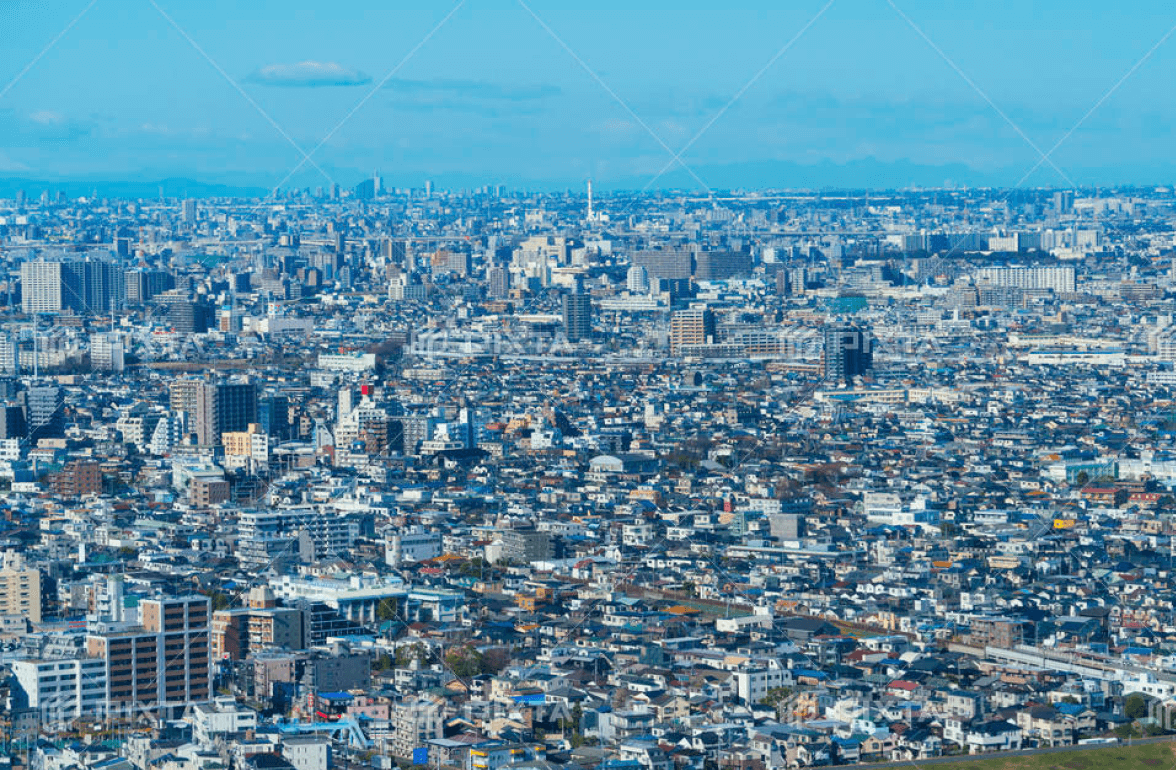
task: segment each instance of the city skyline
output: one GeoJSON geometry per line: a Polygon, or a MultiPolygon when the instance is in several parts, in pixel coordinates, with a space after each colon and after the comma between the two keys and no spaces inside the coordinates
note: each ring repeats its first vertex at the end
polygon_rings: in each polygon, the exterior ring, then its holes
{"type": "Polygon", "coordinates": [[[1,5],[0,162],[0,770],[811,770],[915,766],[1129,770],[1172,762],[1176,742],[1176,150],[1169,142],[1176,8],[1150,0],[1123,7],[1087,0],[953,6],[924,0],[642,0],[576,5],[549,0],[432,0],[419,4],[134,0],[11,1],[1,5]]]}
{"type": "Polygon", "coordinates": [[[28,755],[20,770],[212,770],[229,751],[243,770],[434,767],[441,770],[788,770],[894,762],[958,761],[1023,749],[1089,751],[1089,745],[1176,732],[1176,324],[1176,190],[989,190],[818,194],[526,195],[394,188],[374,178],[358,188],[281,198],[94,200],[45,191],[0,198],[0,631],[0,729],[28,755]],[[74,746],[124,724],[139,732],[118,747],[93,741],[77,763],[74,746]]]}

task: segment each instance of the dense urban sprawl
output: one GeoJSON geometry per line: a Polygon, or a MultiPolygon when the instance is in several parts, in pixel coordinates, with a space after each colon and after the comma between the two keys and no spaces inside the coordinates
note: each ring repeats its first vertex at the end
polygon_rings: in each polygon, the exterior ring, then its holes
{"type": "Polygon", "coordinates": [[[0,202],[0,511],[1,763],[45,770],[301,770],[419,765],[467,770],[773,770],[1064,745],[1169,732],[1176,709],[1176,324],[1176,196],[1171,189],[619,195],[385,189],[377,176],[353,190],[302,191],[267,200],[77,200],[49,194],[0,202]]]}

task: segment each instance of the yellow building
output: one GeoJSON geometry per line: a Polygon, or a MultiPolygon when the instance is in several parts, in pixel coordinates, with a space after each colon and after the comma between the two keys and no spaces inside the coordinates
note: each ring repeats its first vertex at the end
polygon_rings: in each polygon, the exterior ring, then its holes
{"type": "Polygon", "coordinates": [[[23,557],[15,553],[5,553],[3,565],[0,569],[0,615],[20,616],[34,623],[40,623],[42,619],[41,608],[42,595],[41,590],[41,577],[38,569],[26,567],[23,557]]]}
{"type": "Polygon", "coordinates": [[[247,431],[226,432],[221,435],[225,456],[249,457],[253,451],[253,435],[262,432],[260,426],[256,424],[249,424],[247,431]]]}

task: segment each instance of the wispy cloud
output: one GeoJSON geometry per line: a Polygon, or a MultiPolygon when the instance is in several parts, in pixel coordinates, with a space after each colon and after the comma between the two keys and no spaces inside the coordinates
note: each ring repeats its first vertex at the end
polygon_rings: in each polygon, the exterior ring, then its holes
{"type": "Polygon", "coordinates": [[[9,109],[0,109],[0,143],[13,147],[36,147],[43,142],[59,142],[76,140],[93,135],[96,127],[93,120],[73,117],[51,109],[42,109],[23,114],[9,109]]]}
{"type": "Polygon", "coordinates": [[[292,64],[272,64],[264,67],[249,76],[248,82],[271,86],[305,88],[362,86],[372,82],[369,75],[334,62],[308,61],[292,64]]]}
{"type": "Polygon", "coordinates": [[[47,126],[61,126],[67,124],[67,119],[62,113],[50,110],[41,110],[33,112],[29,115],[29,119],[35,123],[47,126]]]}
{"type": "Polygon", "coordinates": [[[0,172],[8,173],[11,172],[23,172],[29,170],[28,166],[10,157],[2,151],[0,151],[0,172]]]}
{"type": "Polygon", "coordinates": [[[386,89],[405,94],[428,95],[438,95],[487,101],[498,101],[521,102],[541,100],[558,96],[563,92],[559,86],[548,84],[505,84],[475,80],[447,79],[424,80],[392,79],[386,85],[386,89]]]}

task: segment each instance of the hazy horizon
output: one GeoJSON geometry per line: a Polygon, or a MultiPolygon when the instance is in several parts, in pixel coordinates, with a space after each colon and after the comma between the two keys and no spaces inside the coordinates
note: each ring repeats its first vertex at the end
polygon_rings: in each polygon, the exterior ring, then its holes
{"type": "Polygon", "coordinates": [[[599,190],[647,189],[986,187],[1163,184],[1176,177],[1176,153],[1167,136],[1176,108],[1161,97],[1176,63],[1169,38],[1176,17],[1160,2],[1140,3],[1129,15],[1100,2],[995,3],[975,8],[944,7],[926,0],[807,0],[782,7],[744,0],[721,10],[696,2],[597,3],[585,10],[551,2],[438,2],[394,10],[366,0],[341,7],[302,2],[237,5],[217,0],[194,7],[164,0],[124,6],[104,0],[69,0],[50,8],[20,0],[0,8],[6,26],[21,32],[0,54],[0,179],[145,183],[172,178],[267,190],[355,184],[379,170],[388,186],[469,188],[496,184],[536,190],[578,187],[591,177],[599,190]]]}

